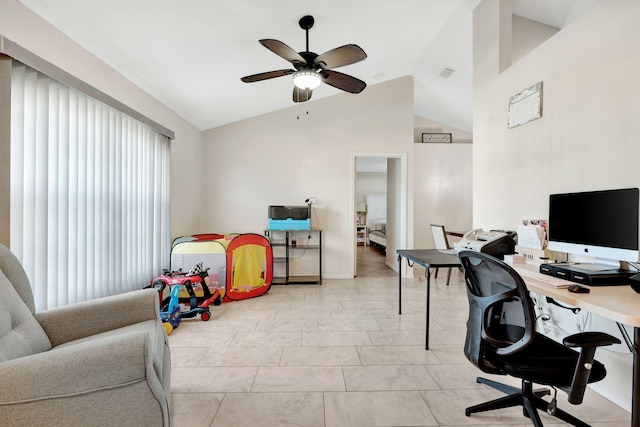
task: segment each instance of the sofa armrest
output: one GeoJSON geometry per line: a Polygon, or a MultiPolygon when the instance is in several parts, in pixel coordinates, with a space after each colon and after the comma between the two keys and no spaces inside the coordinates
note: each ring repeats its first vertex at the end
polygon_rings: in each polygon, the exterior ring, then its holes
{"type": "Polygon", "coordinates": [[[76,344],[0,363],[0,381],[3,385],[0,389],[0,406],[14,403],[53,398],[67,397],[77,394],[87,393],[144,380],[149,373],[155,376],[152,360],[150,337],[146,332],[136,331],[76,344]]]}
{"type": "Polygon", "coordinates": [[[161,420],[168,419],[167,398],[153,366],[151,346],[151,339],[148,333],[136,331],[71,345],[41,353],[0,363],[0,416],[0,420],[11,420],[10,425],[88,425],[93,423],[96,416],[117,420],[121,413],[133,420],[146,419],[146,422],[134,425],[166,425],[161,420]],[[155,419],[155,423],[148,423],[151,418],[155,419]]]}
{"type": "Polygon", "coordinates": [[[37,313],[35,317],[45,331],[54,347],[61,344],[152,319],[161,321],[159,313],[159,301],[157,291],[152,289],[143,289],[54,308],[43,312],[37,313]]]}

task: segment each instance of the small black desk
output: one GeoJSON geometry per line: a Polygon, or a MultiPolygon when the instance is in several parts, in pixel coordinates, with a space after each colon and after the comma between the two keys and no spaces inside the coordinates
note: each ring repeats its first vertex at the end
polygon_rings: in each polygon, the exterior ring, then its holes
{"type": "Polygon", "coordinates": [[[425,274],[426,280],[426,321],[425,344],[425,349],[429,350],[429,338],[430,296],[430,268],[445,268],[449,267],[456,268],[462,266],[457,256],[444,253],[436,249],[401,249],[397,250],[398,258],[398,273],[399,277],[398,284],[398,292],[399,314],[402,314],[401,308],[402,298],[402,292],[401,288],[402,282],[402,258],[406,258],[410,267],[412,263],[420,265],[426,268],[425,274]]]}

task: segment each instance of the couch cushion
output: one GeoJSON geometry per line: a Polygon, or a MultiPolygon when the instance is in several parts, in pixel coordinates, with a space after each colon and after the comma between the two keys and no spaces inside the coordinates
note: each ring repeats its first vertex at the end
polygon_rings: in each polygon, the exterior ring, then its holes
{"type": "Polygon", "coordinates": [[[0,272],[0,362],[14,359],[50,350],[51,344],[43,329],[33,316],[31,311],[14,288],[11,282],[1,269],[0,272]]]}

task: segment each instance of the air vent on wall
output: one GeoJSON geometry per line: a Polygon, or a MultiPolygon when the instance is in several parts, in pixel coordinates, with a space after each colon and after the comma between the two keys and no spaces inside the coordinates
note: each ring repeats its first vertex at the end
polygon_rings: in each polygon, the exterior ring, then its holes
{"type": "Polygon", "coordinates": [[[455,70],[448,68],[445,67],[439,74],[440,77],[445,78],[449,78],[455,71],[455,70]]]}

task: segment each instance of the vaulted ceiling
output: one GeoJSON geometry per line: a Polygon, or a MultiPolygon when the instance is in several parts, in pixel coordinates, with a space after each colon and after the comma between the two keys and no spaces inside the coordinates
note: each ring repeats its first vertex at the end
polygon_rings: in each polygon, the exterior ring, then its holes
{"type": "MultiPolygon", "coordinates": [[[[314,15],[315,25],[309,32],[309,49],[318,54],[349,43],[357,44],[368,54],[367,59],[359,63],[342,67],[338,71],[355,76],[371,85],[408,75],[415,78],[414,100],[415,114],[468,131],[472,131],[472,12],[480,0],[359,0],[325,0],[321,2],[302,0],[55,0],[19,0],[26,6],[198,128],[204,130],[292,106],[292,81],[290,76],[247,84],[240,81],[242,76],[268,71],[289,68],[291,64],[259,44],[257,40],[268,38],[280,40],[298,52],[305,50],[305,33],[297,24],[302,15],[314,15]],[[455,71],[447,79],[439,76],[445,67],[455,71]]],[[[514,0],[513,13],[560,29],[565,26],[599,0],[514,0]]],[[[310,102],[343,92],[325,84],[316,89],[310,102]]]]}

